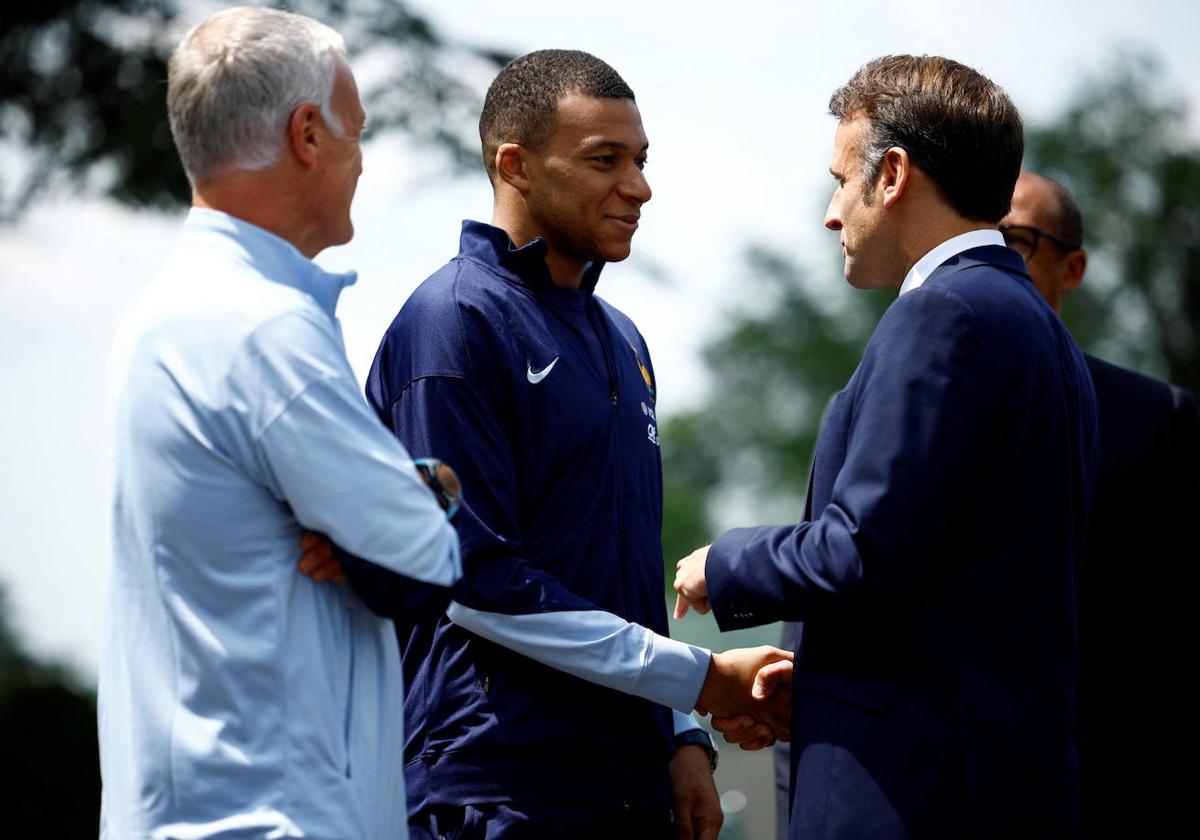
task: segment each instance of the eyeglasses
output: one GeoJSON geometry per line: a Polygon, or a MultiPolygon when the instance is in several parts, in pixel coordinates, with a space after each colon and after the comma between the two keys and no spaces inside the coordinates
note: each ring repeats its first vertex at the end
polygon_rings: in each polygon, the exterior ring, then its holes
{"type": "Polygon", "coordinates": [[[1025,259],[1032,259],[1037,250],[1041,238],[1047,238],[1066,252],[1074,251],[1080,248],[1081,244],[1071,242],[1037,227],[1025,225],[1009,225],[1001,224],[998,228],[1004,239],[1006,245],[1020,252],[1025,259]]]}

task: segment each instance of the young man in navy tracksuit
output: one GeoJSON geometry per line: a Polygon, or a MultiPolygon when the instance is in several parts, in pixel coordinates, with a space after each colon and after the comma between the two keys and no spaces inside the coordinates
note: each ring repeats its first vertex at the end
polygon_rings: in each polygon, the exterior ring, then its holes
{"type": "MultiPolygon", "coordinates": [[[[462,480],[465,505],[456,519],[468,578],[446,616],[421,621],[397,613],[406,677],[406,768],[412,831],[420,834],[502,837],[663,837],[673,835],[672,816],[685,836],[715,837],[722,819],[711,771],[715,757],[711,742],[687,711],[712,704],[713,677],[731,659],[667,639],[661,552],[662,488],[653,367],[644,340],[630,319],[593,294],[604,262],[627,258],[642,206],[652,195],[643,173],[648,146],[632,91],[611,67],[584,52],[549,50],[526,55],[503,70],[489,90],[480,123],[484,160],[496,194],[492,224],[464,222],[458,255],[419,287],[386,332],[369,376],[368,400],[416,458],[433,454],[454,466],[462,480]]],[[[742,680],[780,653],[764,649],[742,655],[742,680]]]]}

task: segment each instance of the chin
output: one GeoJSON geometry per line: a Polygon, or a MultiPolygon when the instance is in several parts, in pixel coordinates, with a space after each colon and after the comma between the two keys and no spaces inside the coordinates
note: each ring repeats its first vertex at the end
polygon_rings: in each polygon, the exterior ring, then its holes
{"type": "Polygon", "coordinates": [[[352,240],[354,233],[354,228],[352,223],[347,221],[343,227],[333,236],[330,245],[335,246],[345,245],[352,240]]]}
{"type": "Polygon", "coordinates": [[[882,272],[874,271],[869,268],[857,266],[848,260],[845,265],[845,278],[848,284],[856,289],[867,290],[886,288],[899,288],[899,282],[890,282],[890,278],[885,277],[882,272]]]}
{"type": "Polygon", "coordinates": [[[863,288],[862,283],[862,278],[859,273],[852,266],[848,259],[844,264],[844,278],[849,285],[855,288],[863,288]]]}
{"type": "Polygon", "coordinates": [[[861,290],[867,290],[888,289],[899,290],[903,278],[896,280],[875,276],[868,277],[856,276],[853,279],[848,276],[847,281],[854,288],[861,290]]]}
{"type": "Polygon", "coordinates": [[[625,242],[624,244],[612,245],[602,249],[598,258],[606,262],[619,262],[628,258],[631,253],[631,242],[625,242]]]}

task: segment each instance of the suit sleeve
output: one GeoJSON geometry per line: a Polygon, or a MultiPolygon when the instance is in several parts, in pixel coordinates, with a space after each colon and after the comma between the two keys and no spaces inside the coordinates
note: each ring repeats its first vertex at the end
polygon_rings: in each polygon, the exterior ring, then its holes
{"type": "Polygon", "coordinates": [[[833,482],[829,504],[795,526],[735,529],[716,539],[707,556],[706,575],[713,611],[723,631],[778,620],[801,621],[821,611],[884,601],[909,591],[922,576],[928,551],[950,524],[957,498],[970,491],[970,480],[985,453],[993,402],[990,367],[970,309],[950,292],[922,288],[897,299],[881,321],[844,399],[849,399],[846,457],[833,482]]]}
{"type": "Polygon", "coordinates": [[[574,676],[684,711],[691,711],[707,673],[710,655],[706,650],[677,642],[597,607],[530,562],[519,525],[516,468],[510,443],[487,396],[461,376],[430,376],[411,382],[383,413],[385,420],[415,457],[435,456],[457,470],[464,489],[464,504],[454,520],[462,543],[465,573],[447,613],[452,622],[484,638],[574,676]]]}

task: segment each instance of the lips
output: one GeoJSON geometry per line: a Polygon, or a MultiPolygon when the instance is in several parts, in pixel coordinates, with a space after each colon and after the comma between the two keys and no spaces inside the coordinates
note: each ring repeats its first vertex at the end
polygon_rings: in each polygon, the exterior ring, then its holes
{"type": "Polygon", "coordinates": [[[637,230],[640,216],[637,214],[630,214],[621,216],[609,216],[608,218],[616,223],[631,233],[637,230]]]}

